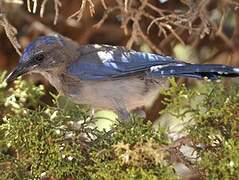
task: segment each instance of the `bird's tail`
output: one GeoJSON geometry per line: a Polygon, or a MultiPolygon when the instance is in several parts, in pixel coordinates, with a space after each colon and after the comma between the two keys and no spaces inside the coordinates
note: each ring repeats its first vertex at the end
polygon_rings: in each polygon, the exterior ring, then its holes
{"type": "Polygon", "coordinates": [[[203,78],[207,78],[211,80],[217,80],[220,76],[227,77],[234,77],[239,76],[239,68],[218,64],[170,64],[166,66],[158,66],[152,67],[151,71],[148,76],[159,77],[175,76],[182,77],[189,77],[203,79],[203,78]]]}

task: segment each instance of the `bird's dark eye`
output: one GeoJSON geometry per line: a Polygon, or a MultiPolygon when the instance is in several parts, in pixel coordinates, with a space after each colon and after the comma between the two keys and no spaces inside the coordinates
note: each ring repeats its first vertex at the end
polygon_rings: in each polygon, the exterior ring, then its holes
{"type": "Polygon", "coordinates": [[[45,56],[42,54],[38,54],[34,56],[33,59],[35,62],[41,62],[43,60],[45,56]]]}

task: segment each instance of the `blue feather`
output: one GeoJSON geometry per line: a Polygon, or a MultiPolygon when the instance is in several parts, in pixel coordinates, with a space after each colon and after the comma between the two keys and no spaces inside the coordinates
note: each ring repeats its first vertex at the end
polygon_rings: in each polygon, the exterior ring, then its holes
{"type": "Polygon", "coordinates": [[[118,49],[114,49],[110,51],[105,51],[101,50],[97,51],[92,51],[92,53],[87,53],[87,55],[83,55],[69,66],[68,71],[71,75],[77,76],[83,80],[97,80],[102,79],[102,80],[110,78],[117,78],[128,75],[134,75],[138,73],[144,73],[148,70],[153,66],[158,65],[165,65],[170,63],[174,63],[177,61],[173,58],[168,56],[164,56],[148,53],[139,52],[133,51],[122,51],[122,48],[118,49]]]}
{"type": "Polygon", "coordinates": [[[105,80],[115,78],[120,78],[138,75],[142,74],[145,76],[156,77],[154,78],[163,77],[173,76],[182,77],[188,77],[197,78],[201,79],[207,77],[208,79],[215,80],[219,78],[219,76],[228,76],[230,77],[238,75],[238,71],[235,71],[235,68],[228,66],[217,64],[191,64],[179,61],[172,57],[142,52],[130,51],[120,47],[109,46],[91,45],[86,46],[82,46],[81,48],[85,48],[84,50],[80,49],[81,56],[71,64],[68,68],[68,73],[81,79],[82,80],[105,80]]]}
{"type": "Polygon", "coordinates": [[[59,36],[42,36],[37,38],[29,44],[24,50],[22,57],[20,58],[20,62],[23,62],[29,60],[30,56],[31,56],[35,49],[37,49],[37,47],[46,45],[50,45],[58,43],[58,42],[62,44],[63,47],[64,43],[64,40],[59,36]]]}

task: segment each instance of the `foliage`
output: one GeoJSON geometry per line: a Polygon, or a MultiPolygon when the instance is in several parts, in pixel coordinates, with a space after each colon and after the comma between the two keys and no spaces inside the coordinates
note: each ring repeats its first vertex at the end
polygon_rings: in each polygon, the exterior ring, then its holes
{"type": "Polygon", "coordinates": [[[99,131],[93,124],[97,120],[90,114],[89,108],[68,103],[64,103],[64,108],[60,102],[59,97],[55,97],[55,105],[51,107],[44,104],[38,104],[40,96],[44,94],[44,89],[41,85],[37,87],[20,80],[15,81],[14,86],[7,90],[6,85],[2,77],[0,90],[1,98],[1,108],[4,110],[2,114],[2,122],[0,126],[0,179],[28,179],[48,177],[60,179],[64,178],[95,179],[100,179],[104,178],[111,179],[125,178],[136,179],[156,179],[159,177],[163,179],[167,178],[178,179],[173,167],[167,160],[170,154],[166,151],[169,140],[166,131],[162,128],[158,131],[153,130],[152,123],[146,123],[141,119],[137,117],[133,117],[131,122],[120,123],[115,125],[112,133],[99,131]]]}
{"type": "Polygon", "coordinates": [[[54,106],[49,106],[41,102],[40,98],[44,93],[44,88],[40,86],[34,86],[20,79],[15,82],[13,87],[7,89],[7,85],[3,80],[4,76],[2,74],[0,88],[0,102],[2,121],[0,127],[0,179],[16,179],[48,177],[52,179],[76,178],[85,179],[179,179],[180,175],[175,169],[176,159],[189,168],[191,172],[212,179],[238,179],[239,163],[239,145],[238,141],[239,111],[239,95],[235,84],[230,83],[226,86],[222,83],[203,82],[199,87],[189,89],[184,84],[178,85],[174,79],[170,79],[171,87],[160,92],[166,96],[164,102],[167,107],[160,113],[164,114],[168,113],[183,121],[183,129],[177,132],[180,138],[170,138],[170,131],[160,126],[156,130],[151,122],[147,122],[136,116],[132,116],[131,121],[122,121],[114,125],[111,131],[107,132],[98,130],[95,124],[97,118],[92,115],[88,107],[73,104],[64,99],[63,104],[60,97],[54,95],[54,106]],[[189,156],[181,151],[182,146],[187,146],[193,148],[193,153],[189,156]]]}
{"type": "MultiPolygon", "coordinates": [[[[171,82],[172,87],[168,90],[164,91],[163,93],[168,96],[165,100],[167,107],[164,111],[169,113],[187,122],[183,130],[188,134],[185,137],[181,138],[182,142],[188,146],[192,147],[196,156],[195,159],[191,160],[189,166],[202,175],[210,178],[211,179],[239,179],[239,146],[238,139],[239,115],[238,117],[239,109],[239,98],[238,85],[231,83],[229,83],[226,88],[223,83],[211,83],[213,82],[204,83],[196,89],[189,89],[182,85],[178,86],[173,79],[171,82]]],[[[181,161],[185,163],[189,160],[184,156],[181,161]]]]}

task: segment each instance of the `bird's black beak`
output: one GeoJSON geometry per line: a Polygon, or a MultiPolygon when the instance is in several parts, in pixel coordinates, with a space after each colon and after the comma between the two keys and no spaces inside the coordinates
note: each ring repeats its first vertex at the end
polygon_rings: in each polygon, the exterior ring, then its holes
{"type": "Polygon", "coordinates": [[[6,77],[6,81],[9,82],[13,81],[14,80],[18,77],[24,74],[29,70],[26,69],[28,69],[24,64],[20,64],[6,77]]]}

